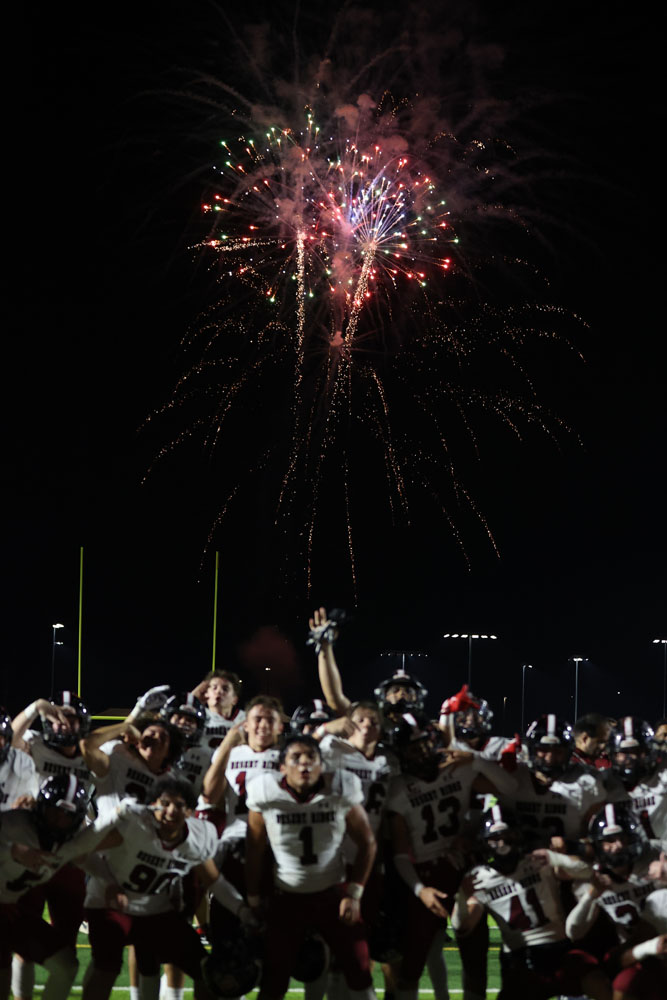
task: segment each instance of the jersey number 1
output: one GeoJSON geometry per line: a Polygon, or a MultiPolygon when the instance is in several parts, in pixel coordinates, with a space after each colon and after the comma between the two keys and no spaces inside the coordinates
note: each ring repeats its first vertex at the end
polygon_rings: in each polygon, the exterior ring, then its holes
{"type": "Polygon", "coordinates": [[[300,859],[301,864],[305,865],[316,864],[318,861],[318,855],[313,850],[313,828],[310,826],[303,826],[298,835],[303,847],[303,853],[300,859]]]}

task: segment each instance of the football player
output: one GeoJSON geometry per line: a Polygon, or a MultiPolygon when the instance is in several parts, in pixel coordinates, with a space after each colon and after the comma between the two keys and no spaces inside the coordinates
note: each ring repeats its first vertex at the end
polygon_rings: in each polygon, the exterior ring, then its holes
{"type": "Polygon", "coordinates": [[[157,997],[159,990],[159,969],[162,962],[170,962],[190,975],[201,994],[200,965],[206,953],[197,933],[179,911],[181,880],[193,869],[222,904],[249,918],[250,913],[239,894],[221,877],[212,859],[218,843],[214,827],[205,821],[192,818],[197,799],[190,783],[182,777],[166,775],[156,783],[150,805],[140,805],[132,800],[124,800],[118,809],[114,827],[97,846],[98,855],[87,863],[91,876],[86,893],[86,912],[93,961],[84,985],[84,1000],[105,1000],[110,994],[122,964],[123,949],[128,944],[134,944],[141,981],[141,997],[157,997]]]}
{"type": "Polygon", "coordinates": [[[269,845],[275,860],[275,892],[268,902],[265,959],[259,1000],[280,1000],[286,992],[301,943],[309,931],[316,928],[337,958],[353,997],[374,998],[368,949],[360,914],[361,897],[375,857],[375,840],[362,805],[363,795],[359,778],[345,770],[324,773],[319,745],[314,739],[307,736],[289,738],[280,754],[280,773],[266,771],[253,781],[248,790],[247,880],[249,905],[259,912],[262,902],[261,870],[266,850],[269,845]],[[347,883],[342,847],[346,832],[358,849],[347,883]]]}
{"type": "Polygon", "coordinates": [[[244,720],[245,714],[238,706],[241,690],[241,681],[237,674],[231,671],[220,671],[212,670],[192,692],[194,696],[205,703],[206,720],[202,745],[212,755],[232,727],[244,720]]]}
{"type": "Polygon", "coordinates": [[[0,830],[0,997],[5,1000],[9,994],[11,952],[16,952],[25,958],[27,964],[40,963],[48,970],[49,976],[43,995],[52,1000],[66,1000],[78,967],[69,921],[62,922],[61,916],[55,908],[50,911],[51,923],[47,924],[42,918],[44,896],[36,894],[41,887],[48,884],[69,860],[90,850],[88,832],[82,828],[89,803],[89,788],[72,774],[50,777],[40,787],[33,809],[17,808],[4,813],[0,830]]]}
{"type": "Polygon", "coordinates": [[[411,892],[405,903],[405,920],[399,990],[405,998],[416,996],[419,980],[434,937],[444,925],[463,872],[468,845],[464,839],[464,820],[473,791],[498,793],[498,786],[511,787],[514,781],[499,765],[474,754],[462,761],[453,761],[442,746],[442,735],[437,727],[424,717],[406,713],[395,731],[394,740],[403,773],[392,782],[387,806],[390,823],[396,869],[411,892]]]}
{"type": "Polygon", "coordinates": [[[530,853],[518,817],[496,804],[485,815],[480,844],[487,863],[472,867],[457,892],[452,921],[460,937],[470,932],[487,911],[493,916],[501,932],[503,943],[501,955],[502,988],[498,995],[501,1000],[515,1000],[519,997],[542,1000],[557,994],[579,995],[584,991],[588,997],[611,1000],[612,996],[609,980],[592,956],[574,950],[565,932],[565,920],[560,898],[559,879],[589,870],[584,862],[546,850],[530,853]]]}
{"type": "Polygon", "coordinates": [[[14,808],[17,802],[22,803],[36,796],[38,789],[38,780],[34,763],[29,755],[16,747],[12,746],[13,734],[11,717],[0,707],[0,811],[14,808]]]}
{"type": "Polygon", "coordinates": [[[599,773],[583,769],[578,765],[572,766],[570,762],[574,741],[571,726],[553,714],[542,716],[529,726],[525,739],[529,755],[529,764],[519,763],[513,774],[517,781],[516,790],[503,794],[503,801],[515,811],[523,827],[531,834],[533,847],[552,846],[558,850],[575,851],[574,842],[586,832],[589,819],[608,797],[608,792],[599,773]]]}
{"type": "MultiPolygon", "coordinates": [[[[567,934],[575,943],[587,933],[601,912],[609,916],[621,944],[633,946],[654,938],[654,927],[643,919],[644,905],[648,896],[656,890],[657,884],[651,877],[651,864],[660,859],[660,849],[648,841],[642,829],[639,818],[629,802],[607,804],[591,819],[590,832],[597,860],[596,868],[589,879],[581,883],[577,892],[579,901],[567,918],[567,934]]],[[[619,993],[640,997],[646,995],[639,987],[651,974],[637,962],[656,953],[641,948],[633,955],[634,961],[619,974],[619,967],[629,965],[621,960],[621,954],[608,956],[607,968],[614,977],[614,997],[619,993]]],[[[667,986],[667,979],[663,969],[662,986],[667,986]]]]}
{"type": "Polygon", "coordinates": [[[661,755],[655,753],[653,729],[644,721],[630,715],[620,719],[617,727],[610,738],[609,747],[612,774],[607,783],[608,791],[617,790],[620,782],[622,796],[629,797],[648,837],[667,841],[667,772],[661,755]]]}

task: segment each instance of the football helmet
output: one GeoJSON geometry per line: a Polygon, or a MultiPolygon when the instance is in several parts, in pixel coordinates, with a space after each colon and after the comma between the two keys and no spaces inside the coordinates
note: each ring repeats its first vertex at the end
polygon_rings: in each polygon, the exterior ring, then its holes
{"type": "Polygon", "coordinates": [[[384,713],[393,717],[399,716],[406,712],[410,712],[423,709],[428,692],[422,683],[413,675],[408,673],[404,669],[399,669],[391,676],[382,681],[374,690],[375,699],[384,713]],[[398,699],[388,698],[388,694],[393,688],[401,689],[403,693],[398,699]]]}
{"type": "Polygon", "coordinates": [[[574,738],[572,728],[569,723],[559,718],[554,714],[547,714],[540,717],[531,724],[526,731],[525,742],[528,749],[530,770],[539,771],[549,778],[555,779],[563,775],[568,768],[572,751],[574,747],[574,738]],[[559,751],[556,755],[557,759],[547,760],[545,756],[549,751],[559,751]]]}
{"type": "Polygon", "coordinates": [[[310,734],[320,725],[334,718],[334,713],[325,702],[319,699],[313,699],[313,700],[296,708],[290,720],[290,728],[292,734],[297,735],[310,734]]]}
{"type": "Polygon", "coordinates": [[[488,865],[504,875],[508,875],[515,871],[519,862],[526,851],[526,847],[522,829],[516,816],[511,810],[496,804],[483,814],[480,835],[485,861],[488,865]]]}
{"type": "Polygon", "coordinates": [[[329,963],[329,950],[327,945],[320,935],[315,932],[307,935],[301,943],[294,967],[291,972],[293,978],[304,983],[314,982],[323,974],[329,963]]]}
{"type": "Polygon", "coordinates": [[[633,787],[653,770],[654,731],[648,723],[636,717],[627,716],[619,719],[617,726],[612,732],[609,739],[609,752],[612,764],[612,770],[627,788],[633,787]]]}
{"type": "Polygon", "coordinates": [[[44,781],[39,790],[34,809],[34,814],[40,837],[40,842],[46,845],[65,842],[77,832],[84,820],[90,801],[90,793],[86,785],[72,774],[68,773],[54,776],[44,781]]]}
{"type": "Polygon", "coordinates": [[[443,746],[442,735],[439,730],[428,718],[425,714],[405,712],[397,721],[391,733],[391,744],[395,748],[403,772],[424,781],[432,781],[437,777],[439,769],[439,751],[443,746]]]}
{"type": "Polygon", "coordinates": [[[485,699],[478,698],[469,690],[468,685],[464,684],[461,690],[455,695],[445,700],[441,706],[440,715],[440,724],[450,726],[456,738],[464,742],[489,736],[492,726],[493,712],[485,699]]]}
{"type": "Polygon", "coordinates": [[[0,708],[0,764],[4,763],[8,756],[11,747],[13,736],[13,731],[10,716],[5,712],[4,708],[0,708]]]}
{"type": "Polygon", "coordinates": [[[44,717],[43,725],[44,742],[53,749],[76,746],[81,739],[88,735],[91,723],[90,715],[86,706],[78,695],[70,691],[62,691],[56,693],[50,700],[52,704],[62,709],[67,716],[78,721],[78,726],[63,728],[60,723],[44,717]]]}
{"type": "Polygon", "coordinates": [[[186,715],[192,718],[194,722],[194,728],[188,727],[176,726],[181,734],[184,744],[189,748],[198,745],[203,735],[206,722],[206,712],[200,700],[191,693],[187,692],[179,692],[169,696],[160,710],[160,717],[169,723],[174,715],[186,715]]]}
{"type": "Polygon", "coordinates": [[[602,871],[612,875],[616,874],[619,869],[632,866],[643,850],[646,840],[640,818],[635,812],[630,802],[608,803],[597,813],[592,818],[589,825],[589,833],[593,844],[594,850],[602,871]],[[605,843],[612,844],[620,841],[623,846],[613,850],[605,849],[605,843]]]}
{"type": "Polygon", "coordinates": [[[262,967],[259,951],[259,939],[252,937],[240,928],[238,934],[232,937],[216,939],[209,955],[201,961],[201,970],[205,985],[216,997],[229,998],[239,997],[253,990],[259,981],[262,967]]]}

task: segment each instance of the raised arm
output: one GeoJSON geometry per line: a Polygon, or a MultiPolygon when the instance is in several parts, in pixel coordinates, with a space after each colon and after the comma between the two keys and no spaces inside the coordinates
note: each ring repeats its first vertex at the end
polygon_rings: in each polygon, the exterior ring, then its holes
{"type": "Polygon", "coordinates": [[[42,718],[48,718],[53,722],[68,723],[67,717],[59,707],[54,705],[46,699],[40,698],[29,705],[12,720],[12,730],[13,734],[12,745],[30,753],[29,745],[23,738],[26,731],[38,715],[42,718]]]}
{"type": "Polygon", "coordinates": [[[225,774],[227,764],[232,748],[243,743],[245,734],[244,720],[234,726],[229,730],[220,744],[204,777],[202,788],[202,795],[205,800],[212,805],[219,805],[222,801],[227,785],[225,774]]]}
{"type": "Polygon", "coordinates": [[[79,747],[87,767],[97,778],[102,778],[107,775],[110,767],[108,754],[100,749],[105,742],[128,735],[132,742],[139,742],[140,734],[131,723],[126,720],[125,721],[96,729],[86,737],[79,742],[79,747]]]}
{"type": "MultiPolygon", "coordinates": [[[[320,683],[325,700],[331,709],[343,716],[349,709],[351,702],[343,692],[341,675],[337,665],[333,650],[333,644],[327,638],[322,638],[318,655],[318,670],[320,683]]],[[[328,623],[326,608],[322,607],[315,610],[309,621],[311,631],[328,623]]]]}

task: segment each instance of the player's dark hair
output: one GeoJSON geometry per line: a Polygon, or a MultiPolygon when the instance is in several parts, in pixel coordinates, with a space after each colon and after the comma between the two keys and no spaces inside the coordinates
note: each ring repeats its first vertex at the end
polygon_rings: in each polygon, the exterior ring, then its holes
{"type": "Polygon", "coordinates": [[[183,749],[183,738],[179,729],[168,721],[150,716],[141,716],[134,724],[137,730],[142,733],[150,726],[158,726],[164,729],[167,733],[169,737],[168,751],[165,760],[165,765],[172,765],[182,755],[183,749]]]}
{"type": "Polygon", "coordinates": [[[284,764],[287,753],[295,745],[302,745],[316,752],[319,760],[323,760],[320,747],[318,741],[309,735],[296,735],[287,737],[280,751],[279,758],[279,764],[284,764]]]}
{"type": "Polygon", "coordinates": [[[212,670],[204,677],[203,682],[209,682],[215,678],[221,678],[230,682],[234,688],[237,697],[240,697],[242,682],[238,675],[235,672],[227,670],[212,670]]]}
{"type": "Polygon", "coordinates": [[[192,810],[196,809],[197,799],[193,784],[185,778],[171,775],[165,775],[157,781],[154,787],[151,801],[156,802],[164,795],[169,795],[175,797],[181,797],[185,802],[188,809],[192,810]]]}
{"type": "Polygon", "coordinates": [[[653,726],[655,732],[656,731],[660,726],[667,725],[667,717],[659,719],[655,722],[654,728],[653,726]]]}
{"type": "Polygon", "coordinates": [[[608,718],[598,713],[588,713],[577,720],[573,727],[574,736],[585,735],[595,737],[600,727],[608,725],[608,718]]]}

